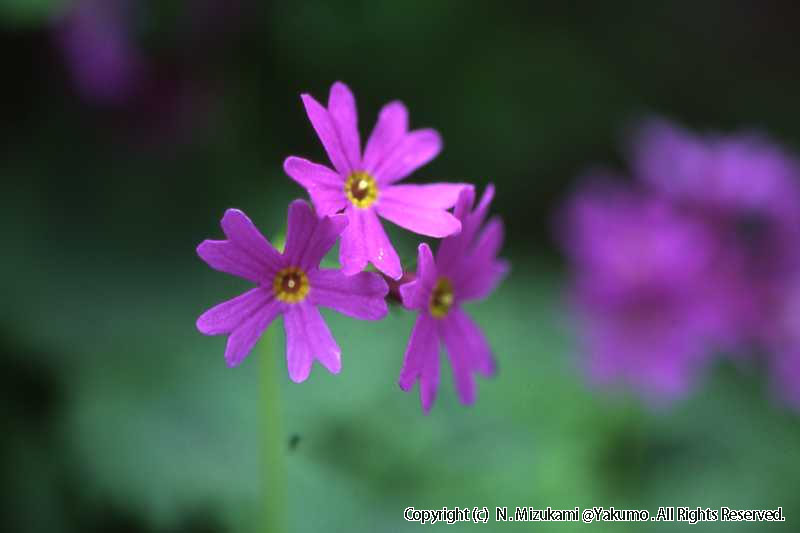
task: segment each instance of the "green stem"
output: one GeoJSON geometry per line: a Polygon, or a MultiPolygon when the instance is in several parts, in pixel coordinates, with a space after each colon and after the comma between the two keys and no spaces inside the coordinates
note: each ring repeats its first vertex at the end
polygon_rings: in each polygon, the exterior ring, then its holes
{"type": "Polygon", "coordinates": [[[280,400],[280,389],[283,365],[283,357],[275,357],[279,353],[277,329],[280,325],[273,323],[265,333],[261,344],[264,348],[259,358],[261,371],[260,390],[262,421],[262,452],[263,475],[262,490],[263,494],[262,525],[259,531],[263,533],[283,533],[287,531],[287,477],[286,462],[287,440],[283,426],[282,407],[280,400]]]}

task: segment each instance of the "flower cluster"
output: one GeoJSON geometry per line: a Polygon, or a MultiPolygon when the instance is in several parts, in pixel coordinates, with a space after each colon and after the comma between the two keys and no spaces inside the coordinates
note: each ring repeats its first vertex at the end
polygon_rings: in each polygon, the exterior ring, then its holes
{"type": "Polygon", "coordinates": [[[399,381],[401,388],[408,391],[418,379],[423,410],[429,412],[439,384],[439,339],[444,343],[450,358],[459,399],[467,405],[475,399],[474,371],[486,376],[493,372],[491,349],[479,329],[460,307],[463,302],[488,296],[509,269],[506,262],[497,258],[503,237],[503,225],[498,218],[484,224],[494,191],[490,185],[475,208],[475,187],[465,183],[416,185],[398,183],[439,154],[442,143],[437,131],[426,129],[408,131],[408,111],[401,102],[390,102],[380,112],[376,125],[362,153],[354,95],[345,84],[338,82],[331,87],[327,108],[305,93],[302,97],[306,112],[330,159],[332,168],[293,156],[284,161],[284,172],[308,191],[313,207],[299,199],[289,205],[287,240],[282,253],[272,246],[241,210],[229,209],[221,221],[226,240],[205,240],[196,251],[212,268],[247,279],[258,286],[205,312],[197,319],[198,330],[207,335],[229,334],[224,358],[231,367],[239,364],[251,351],[261,334],[273,320],[282,314],[286,336],[286,353],[289,377],[299,383],[309,376],[314,358],[333,374],[341,370],[341,351],[317,308],[327,307],[359,320],[380,320],[387,314],[388,279],[397,284],[404,306],[419,313],[409,341],[399,381]],[[400,260],[385,232],[379,217],[420,235],[443,238],[435,259],[427,244],[420,244],[417,273],[403,272],[400,260]],[[320,269],[320,260],[339,240],[341,269],[320,269]],[[382,274],[364,270],[369,262],[382,274]]]}
{"type": "Polygon", "coordinates": [[[657,401],[684,394],[695,376],[718,352],[743,357],[757,351],[767,353],[766,362],[782,395],[800,408],[800,299],[800,249],[794,244],[800,241],[800,164],[763,136],[752,134],[698,136],[662,120],[652,120],[641,127],[632,145],[633,186],[597,173],[573,197],[564,212],[561,239],[574,270],[571,298],[589,357],[589,373],[598,382],[621,381],[657,401]]]}

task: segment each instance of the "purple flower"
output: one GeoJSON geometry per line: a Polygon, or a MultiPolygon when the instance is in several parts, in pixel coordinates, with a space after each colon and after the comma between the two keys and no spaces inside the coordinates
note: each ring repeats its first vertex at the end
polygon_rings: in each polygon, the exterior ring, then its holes
{"type": "Polygon", "coordinates": [[[294,382],[302,382],[308,377],[315,358],[331,372],[338,373],[341,367],[340,350],[318,310],[319,306],[329,307],[354,318],[373,320],[381,319],[388,312],[385,300],[388,288],[384,280],[376,273],[363,272],[354,276],[346,276],[340,270],[320,269],[319,262],[335,242],[347,224],[346,216],[338,215],[318,219],[308,204],[300,199],[289,206],[287,239],[284,253],[278,252],[258,230],[244,213],[235,209],[227,210],[220,224],[228,240],[206,240],[198,246],[197,252],[212,268],[250,280],[259,286],[231,300],[221,303],[202,314],[197,321],[197,328],[206,335],[229,334],[225,355],[228,366],[236,366],[247,356],[264,330],[279,315],[283,314],[286,337],[286,351],[289,376],[294,382]]]}
{"type": "Polygon", "coordinates": [[[727,317],[729,334],[726,345],[762,342],[774,335],[776,304],[781,301],[786,285],[800,270],[800,201],[800,164],[763,136],[757,134],[717,135],[695,135],[665,121],[654,120],[646,123],[635,140],[633,157],[638,179],[674,205],[706,226],[715,240],[714,277],[705,296],[716,301],[718,313],[727,317]]]}
{"type": "Polygon", "coordinates": [[[459,196],[454,213],[463,226],[460,234],[443,239],[435,259],[427,244],[420,244],[416,280],[399,287],[406,308],[419,310],[419,314],[410,337],[398,383],[403,390],[409,390],[419,379],[422,408],[426,414],[434,402],[439,383],[439,339],[443,341],[449,356],[459,399],[464,404],[472,404],[475,398],[474,371],[488,377],[495,370],[490,347],[480,330],[461,308],[463,302],[486,297],[492,291],[508,270],[508,263],[496,258],[503,239],[503,223],[497,218],[492,219],[481,229],[494,193],[493,187],[489,185],[476,209],[472,211],[475,193],[472,187],[465,188],[459,196]]]}
{"type": "Polygon", "coordinates": [[[349,221],[341,239],[340,260],[344,272],[349,275],[361,272],[369,260],[378,270],[396,280],[403,274],[400,261],[379,220],[378,215],[410,231],[433,237],[443,237],[460,232],[460,222],[446,210],[455,204],[463,184],[397,185],[395,184],[435,157],[441,149],[441,139],[436,131],[429,129],[408,131],[408,111],[401,102],[392,102],[383,107],[362,155],[357,124],[357,114],[354,96],[345,84],[338,82],[332,85],[327,109],[308,94],[302,94],[302,99],[308,116],[326,151],[335,170],[297,157],[288,157],[284,163],[285,172],[307,190],[318,213],[322,216],[344,211],[349,221]]]}
{"type": "Polygon", "coordinates": [[[798,180],[800,173],[798,162],[761,134],[754,133],[697,135],[664,120],[654,119],[643,124],[634,140],[633,157],[634,168],[637,178],[677,203],[714,212],[758,212],[769,213],[774,217],[795,216],[798,209],[798,180]]]}
{"type": "Polygon", "coordinates": [[[56,40],[62,51],[78,91],[88,99],[101,104],[120,104],[132,97],[139,88],[144,78],[145,62],[130,34],[129,21],[131,3],[124,0],[81,0],[70,7],[56,29],[56,40]]]}
{"type": "Polygon", "coordinates": [[[651,400],[669,399],[685,392],[694,374],[711,354],[710,347],[718,332],[717,316],[704,297],[705,286],[712,281],[711,258],[714,243],[702,225],[673,209],[662,199],[599,181],[591,184],[577,193],[564,211],[562,240],[573,270],[571,302],[575,310],[588,359],[590,376],[598,383],[622,382],[641,392],[651,400]]]}

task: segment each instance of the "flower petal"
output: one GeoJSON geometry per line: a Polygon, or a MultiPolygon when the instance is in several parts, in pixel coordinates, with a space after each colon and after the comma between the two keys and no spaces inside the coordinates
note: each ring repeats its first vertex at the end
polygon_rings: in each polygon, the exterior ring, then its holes
{"type": "Polygon", "coordinates": [[[350,205],[347,211],[349,223],[342,235],[342,240],[340,248],[340,260],[345,274],[351,275],[362,270],[367,258],[379,271],[394,279],[399,279],[402,275],[402,269],[398,255],[392,246],[376,214],[373,209],[361,209],[350,205]]]}
{"type": "Polygon", "coordinates": [[[228,209],[223,218],[221,224],[228,240],[206,240],[197,247],[197,254],[214,269],[235,275],[257,283],[270,282],[274,273],[282,267],[283,261],[282,257],[263,236],[244,213],[236,209],[228,209]]]}
{"type": "Polygon", "coordinates": [[[284,255],[292,265],[299,266],[298,262],[313,234],[316,228],[318,222],[318,218],[308,203],[299,199],[291,202],[288,211],[287,233],[284,251],[284,255]]]}
{"type": "Polygon", "coordinates": [[[411,131],[394,147],[390,153],[373,168],[367,167],[368,170],[380,184],[391,184],[404,178],[420,167],[432,160],[441,151],[442,143],[441,138],[435,130],[429,129],[411,131]]]}
{"type": "Polygon", "coordinates": [[[472,239],[483,224],[487,215],[489,207],[494,197],[495,191],[493,184],[488,184],[475,210],[470,213],[466,216],[467,236],[468,242],[472,242],[472,239]]]}
{"type": "Polygon", "coordinates": [[[335,125],[328,111],[318,102],[314,98],[307,94],[302,94],[301,98],[305,107],[307,114],[335,169],[342,175],[348,175],[352,170],[348,162],[335,125]]]}
{"type": "Polygon", "coordinates": [[[424,310],[427,305],[430,298],[430,293],[436,281],[438,275],[437,270],[430,247],[425,243],[421,243],[418,248],[418,253],[417,274],[414,281],[401,285],[399,289],[404,306],[409,309],[419,309],[424,310]]]}
{"type": "Polygon", "coordinates": [[[493,218],[485,227],[476,241],[466,259],[455,268],[456,272],[454,276],[460,300],[471,299],[482,299],[492,292],[501,279],[506,275],[509,269],[508,261],[496,259],[503,241],[503,224],[499,218],[493,218]]]}
{"type": "Polygon", "coordinates": [[[367,143],[363,159],[363,166],[367,169],[375,169],[386,158],[404,137],[408,130],[408,112],[405,106],[398,100],[387,104],[381,110],[375,127],[367,143]]]}
{"type": "Polygon", "coordinates": [[[366,213],[367,210],[362,210],[352,207],[348,207],[345,212],[348,219],[348,224],[345,228],[341,236],[340,249],[340,255],[339,259],[342,266],[342,271],[347,275],[353,275],[362,271],[365,267],[369,259],[364,226],[364,218],[367,214],[375,216],[370,210],[366,213]]]}
{"type": "Polygon", "coordinates": [[[339,373],[341,366],[340,350],[317,308],[308,303],[304,302],[290,306],[284,316],[284,325],[286,334],[287,356],[287,364],[290,378],[298,383],[306,380],[310,373],[313,359],[317,358],[331,373],[339,373]]]}
{"type": "Polygon", "coordinates": [[[445,336],[444,330],[449,328],[457,339],[461,342],[466,354],[470,369],[488,377],[495,373],[496,367],[492,355],[492,351],[481,330],[468,315],[460,307],[454,307],[450,312],[442,328],[442,335],[445,336]]]}
{"type": "Polygon", "coordinates": [[[449,315],[439,321],[443,340],[447,350],[453,373],[454,384],[461,404],[469,405],[475,402],[476,388],[475,382],[472,372],[472,364],[470,347],[466,339],[462,338],[459,329],[452,323],[453,315],[452,310],[449,315]]]}
{"type": "Polygon", "coordinates": [[[348,87],[344,83],[336,81],[331,87],[328,104],[328,112],[337,130],[342,149],[351,169],[355,169],[361,167],[360,140],[357,123],[357,110],[354,96],[348,87]]]}
{"type": "Polygon", "coordinates": [[[510,266],[507,260],[498,259],[484,264],[483,268],[471,270],[473,276],[466,275],[457,282],[459,288],[457,296],[459,301],[470,300],[479,300],[485,298],[492,293],[497,286],[509,272],[510,266]]]}
{"type": "Polygon", "coordinates": [[[362,272],[349,277],[339,270],[322,269],[313,271],[310,275],[311,290],[309,296],[310,302],[314,305],[328,307],[354,318],[369,320],[377,320],[383,318],[387,313],[387,306],[385,298],[388,292],[388,285],[380,275],[372,272],[362,272]]]}
{"type": "Polygon", "coordinates": [[[344,182],[341,176],[327,167],[314,163],[302,158],[291,156],[284,161],[284,170],[288,175],[307,190],[317,212],[321,216],[335,214],[343,209],[347,202],[344,190],[344,182]]]}
{"type": "Polygon", "coordinates": [[[418,379],[420,380],[420,395],[423,411],[428,413],[435,399],[439,381],[439,356],[437,328],[436,321],[426,313],[420,313],[413,328],[405,354],[403,366],[400,373],[398,383],[401,388],[406,391],[410,390],[418,379]]]}
{"type": "Polygon", "coordinates": [[[440,367],[438,351],[438,342],[435,343],[434,357],[427,357],[423,362],[422,374],[420,377],[420,397],[422,409],[425,414],[429,413],[436,398],[440,377],[440,367]]]}
{"type": "Polygon", "coordinates": [[[424,185],[411,184],[395,185],[383,188],[381,192],[380,200],[389,199],[395,202],[430,208],[448,209],[456,205],[462,191],[473,186],[466,183],[436,183],[424,185]]]}
{"type": "Polygon", "coordinates": [[[221,222],[221,226],[228,239],[242,248],[251,250],[264,257],[264,260],[269,262],[273,268],[279,268],[282,263],[281,261],[280,254],[259,231],[248,217],[241,211],[237,209],[227,209],[221,222]]]}
{"type": "Polygon", "coordinates": [[[459,193],[465,186],[461,184],[433,184],[431,185],[404,185],[387,187],[383,190],[376,208],[379,215],[404,228],[419,234],[440,238],[460,232],[461,227],[460,221],[445,209],[452,207],[455,203],[459,193]]]}
{"type": "Polygon", "coordinates": [[[348,223],[347,217],[343,214],[339,215],[327,216],[319,220],[309,240],[305,245],[305,249],[299,258],[297,264],[307,272],[311,269],[318,267],[321,260],[336,242],[348,223]]]}
{"type": "Polygon", "coordinates": [[[253,255],[241,249],[234,244],[227,240],[205,240],[196,249],[197,254],[213,269],[224,272],[258,283],[266,282],[265,269],[253,255]]]}
{"type": "Polygon", "coordinates": [[[333,245],[347,223],[346,217],[339,215],[318,219],[310,206],[304,200],[294,200],[289,207],[287,236],[284,256],[291,265],[300,267],[305,270],[318,266],[319,262],[325,254],[333,245]]]}
{"type": "Polygon", "coordinates": [[[470,296],[466,298],[479,298],[488,294],[507,271],[509,265],[504,261],[499,261],[495,259],[503,240],[503,227],[499,219],[491,221],[476,240],[475,236],[481,229],[494,194],[494,187],[490,184],[486,189],[477,207],[472,212],[472,203],[474,199],[474,191],[465,188],[460,195],[454,211],[456,216],[462,223],[461,232],[455,236],[449,237],[443,240],[437,252],[436,261],[441,272],[453,278],[459,288],[459,297],[464,298],[464,284],[483,284],[481,288],[468,289],[481,294],[481,296],[470,296]]]}
{"type": "Polygon", "coordinates": [[[461,231],[457,234],[442,240],[437,250],[436,257],[436,262],[440,269],[444,272],[448,271],[452,265],[458,264],[462,258],[469,242],[467,239],[469,232],[465,231],[464,223],[468,218],[474,202],[475,190],[473,186],[468,186],[461,190],[455,205],[454,212],[454,216],[461,221],[462,225],[461,231]]]}
{"type": "Polygon", "coordinates": [[[230,367],[237,366],[251,351],[263,332],[281,311],[283,307],[278,301],[273,299],[267,304],[263,306],[236,327],[228,338],[225,354],[225,359],[230,367]]]}
{"type": "Polygon", "coordinates": [[[248,318],[272,302],[273,298],[271,291],[259,287],[250,290],[230,300],[221,303],[204,312],[197,320],[196,325],[200,332],[207,335],[214,335],[231,332],[248,318]]]}
{"type": "Polygon", "coordinates": [[[484,227],[472,248],[470,258],[481,262],[490,261],[496,258],[502,245],[504,238],[504,226],[502,220],[498,217],[493,217],[484,227]]]}

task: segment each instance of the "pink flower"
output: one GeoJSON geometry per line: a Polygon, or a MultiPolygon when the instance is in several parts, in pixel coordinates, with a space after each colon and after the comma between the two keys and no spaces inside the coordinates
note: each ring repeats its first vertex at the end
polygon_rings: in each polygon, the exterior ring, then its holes
{"type": "Polygon", "coordinates": [[[286,338],[288,373],[293,382],[302,382],[309,376],[314,358],[334,374],[341,370],[340,350],[319,311],[318,306],[329,307],[354,318],[376,320],[383,318],[387,312],[385,297],[388,291],[387,283],[376,273],[363,272],[354,276],[346,276],[340,270],[320,269],[319,262],[344,230],[348,220],[342,215],[318,218],[306,202],[297,199],[289,206],[287,239],[284,253],[278,252],[258,230],[244,213],[235,209],[227,210],[220,224],[228,240],[206,240],[197,247],[198,255],[213,268],[255,282],[258,286],[231,300],[221,303],[202,314],[197,321],[199,331],[208,335],[229,334],[225,355],[228,366],[236,366],[247,356],[267,326],[279,315],[283,315],[286,338]]]}
{"type": "Polygon", "coordinates": [[[400,388],[408,391],[419,379],[422,408],[427,414],[434,402],[439,383],[439,339],[443,341],[449,356],[459,399],[464,404],[472,404],[475,399],[474,371],[488,377],[495,371],[490,347],[480,330],[461,308],[462,302],[484,298],[490,294],[508,270],[508,263],[496,257],[503,240],[503,227],[500,219],[494,218],[481,230],[494,190],[490,185],[485,192],[477,208],[472,212],[475,193],[472,187],[465,188],[459,196],[454,215],[463,223],[461,233],[443,240],[438,250],[435,261],[428,244],[420,244],[416,280],[399,287],[406,308],[419,310],[419,314],[411,334],[399,380],[400,388]]]}
{"type": "Polygon", "coordinates": [[[306,188],[319,215],[330,215],[344,211],[349,223],[341,237],[340,260],[344,274],[352,275],[362,271],[369,261],[379,270],[395,280],[403,275],[400,261],[379,220],[378,215],[404,228],[419,234],[440,238],[459,233],[461,223],[447,210],[455,204],[463,184],[395,185],[401,180],[434,158],[441,150],[441,139],[436,131],[429,129],[408,131],[408,111],[401,102],[392,102],[383,107],[362,155],[357,124],[357,112],[354,96],[345,84],[338,82],[332,85],[327,109],[308,94],[301,95],[308,116],[324,147],[335,170],[297,157],[288,157],[284,163],[285,173],[306,188]]]}

